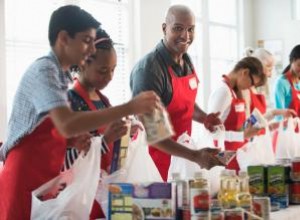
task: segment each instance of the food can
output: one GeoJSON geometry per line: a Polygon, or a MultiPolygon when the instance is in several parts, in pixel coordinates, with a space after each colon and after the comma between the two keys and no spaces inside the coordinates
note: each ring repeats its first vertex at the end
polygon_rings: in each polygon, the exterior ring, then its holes
{"type": "Polygon", "coordinates": [[[295,157],[297,158],[293,158],[292,161],[291,172],[293,180],[300,180],[300,157],[295,157]]]}
{"type": "Polygon", "coordinates": [[[269,197],[254,197],[253,200],[253,210],[254,214],[258,216],[264,218],[262,219],[266,220],[270,219],[270,214],[271,210],[270,199],[269,197]]]}
{"type": "Polygon", "coordinates": [[[241,209],[229,209],[224,211],[225,219],[226,220],[244,220],[244,211],[241,209]]]}
{"type": "Polygon", "coordinates": [[[290,193],[289,200],[291,204],[300,204],[300,182],[293,182],[291,183],[290,184],[290,193]]]}

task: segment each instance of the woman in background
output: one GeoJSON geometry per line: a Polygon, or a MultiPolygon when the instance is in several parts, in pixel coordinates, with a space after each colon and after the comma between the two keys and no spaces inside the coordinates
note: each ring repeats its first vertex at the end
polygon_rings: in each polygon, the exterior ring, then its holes
{"type": "MultiPolygon", "coordinates": [[[[220,118],[225,127],[225,150],[231,150],[235,151],[244,145],[247,139],[257,135],[260,129],[250,126],[244,129],[244,124],[246,120],[245,101],[242,96],[242,90],[248,89],[254,86],[259,86],[264,85],[266,78],[265,74],[263,72],[263,67],[261,63],[257,58],[251,57],[245,57],[238,62],[230,73],[223,75],[223,79],[220,85],[210,96],[208,104],[208,113],[213,112],[220,112],[220,118]]],[[[227,166],[226,168],[238,171],[239,167],[235,157],[227,166]]]]}
{"type": "Polygon", "coordinates": [[[275,84],[274,90],[275,98],[275,107],[279,109],[289,108],[295,110],[295,113],[296,111],[298,117],[300,117],[300,45],[296,45],[292,50],[289,56],[289,65],[284,69],[283,73],[277,80],[275,84]]]}
{"type": "MultiPolygon", "coordinates": [[[[246,103],[246,113],[247,119],[255,108],[261,112],[264,116],[264,118],[268,121],[272,120],[275,116],[280,115],[284,117],[288,117],[297,114],[293,110],[287,109],[271,109],[271,104],[269,93],[269,86],[267,81],[265,84],[259,87],[252,86],[251,89],[243,90],[242,94],[246,103]],[[270,109],[269,111],[266,110],[270,109]]],[[[270,52],[263,48],[259,48],[254,50],[251,48],[247,48],[245,52],[246,56],[251,57],[255,57],[260,60],[263,66],[263,73],[266,75],[267,79],[271,78],[275,63],[275,58],[270,52]]],[[[278,127],[278,123],[273,123],[270,128],[273,129],[278,127]]]]}

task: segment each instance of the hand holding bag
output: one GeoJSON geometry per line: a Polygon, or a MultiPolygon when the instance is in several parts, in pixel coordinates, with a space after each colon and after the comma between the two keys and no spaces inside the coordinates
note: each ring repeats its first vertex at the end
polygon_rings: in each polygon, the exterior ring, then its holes
{"type": "Polygon", "coordinates": [[[44,184],[32,192],[32,197],[31,220],[62,219],[82,220],[89,219],[89,216],[95,196],[99,181],[100,171],[100,149],[102,138],[100,137],[92,137],[91,146],[86,155],[82,152],[69,170],[65,171],[55,178],[44,184]]]}

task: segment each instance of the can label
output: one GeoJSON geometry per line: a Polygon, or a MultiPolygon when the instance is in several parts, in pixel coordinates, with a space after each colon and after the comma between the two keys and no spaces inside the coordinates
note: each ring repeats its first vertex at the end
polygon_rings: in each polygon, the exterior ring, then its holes
{"type": "Polygon", "coordinates": [[[209,211],[209,195],[208,190],[195,188],[191,188],[190,191],[190,195],[191,195],[190,199],[191,203],[191,215],[196,215],[202,212],[209,211]]]}
{"type": "Polygon", "coordinates": [[[265,167],[263,166],[250,166],[248,167],[249,183],[249,190],[251,194],[256,195],[262,196],[263,195],[266,193],[266,174],[265,167]]]}
{"type": "Polygon", "coordinates": [[[225,213],[225,220],[244,220],[244,212],[241,210],[226,210],[225,213]]]}
{"type": "Polygon", "coordinates": [[[291,166],[292,175],[295,180],[300,180],[300,158],[295,158],[292,162],[292,168],[291,166]]]}
{"type": "Polygon", "coordinates": [[[290,202],[294,204],[300,204],[300,182],[294,182],[290,184],[290,202]]]}
{"type": "Polygon", "coordinates": [[[270,216],[271,207],[270,202],[270,198],[268,197],[254,197],[253,200],[253,211],[256,215],[261,217],[265,220],[268,220],[270,216]]]}

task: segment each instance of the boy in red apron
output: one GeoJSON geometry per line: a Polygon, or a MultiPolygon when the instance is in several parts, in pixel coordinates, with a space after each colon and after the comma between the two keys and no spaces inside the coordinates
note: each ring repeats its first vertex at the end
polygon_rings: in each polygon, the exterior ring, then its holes
{"type": "MultiPolygon", "coordinates": [[[[67,72],[72,64],[83,65],[90,55],[95,52],[94,42],[96,31],[100,24],[87,12],[76,6],[70,5],[56,9],[51,16],[49,27],[49,39],[52,51],[47,55],[36,60],[28,69],[24,75],[17,90],[8,129],[8,136],[0,150],[0,159],[4,161],[4,166],[0,174],[0,220],[25,220],[30,219],[31,201],[31,192],[60,173],[63,164],[67,143],[67,139],[98,128],[102,125],[127,115],[152,111],[158,105],[159,100],[153,92],[145,93],[128,103],[108,110],[83,113],[73,112],[69,107],[67,96],[67,89],[69,81],[69,76],[67,72]]],[[[80,150],[85,150],[88,145],[89,134],[85,138],[81,138],[82,144],[76,147],[80,150]]]]}

